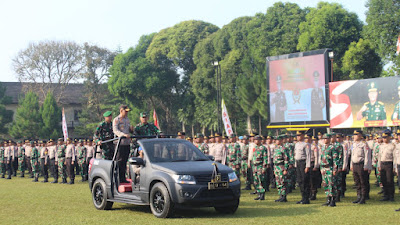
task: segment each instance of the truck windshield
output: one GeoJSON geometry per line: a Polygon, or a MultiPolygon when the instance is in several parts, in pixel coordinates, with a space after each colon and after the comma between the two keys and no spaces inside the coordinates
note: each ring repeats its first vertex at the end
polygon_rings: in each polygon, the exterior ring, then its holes
{"type": "Polygon", "coordinates": [[[168,162],[191,161],[204,161],[209,160],[205,155],[192,144],[188,142],[163,142],[165,143],[159,142],[148,142],[143,144],[145,151],[143,152],[147,155],[151,162],[168,162]]]}

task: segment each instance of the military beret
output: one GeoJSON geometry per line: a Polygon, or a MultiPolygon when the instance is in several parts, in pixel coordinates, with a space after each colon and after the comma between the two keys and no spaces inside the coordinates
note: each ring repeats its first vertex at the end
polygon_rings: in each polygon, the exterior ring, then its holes
{"type": "Polygon", "coordinates": [[[369,82],[368,88],[368,92],[376,92],[377,90],[377,86],[375,82],[371,82],[370,84],[369,82]]]}
{"type": "Polygon", "coordinates": [[[214,136],[212,134],[208,137],[210,138],[214,138],[214,136]]]}
{"type": "Polygon", "coordinates": [[[306,132],[302,131],[297,131],[296,134],[298,136],[302,135],[306,132]]]}
{"type": "Polygon", "coordinates": [[[262,137],[260,135],[256,135],[254,138],[254,140],[262,140],[262,137]]]}
{"type": "Polygon", "coordinates": [[[243,138],[243,140],[248,140],[249,138],[249,136],[248,135],[244,135],[243,138]]]}
{"type": "Polygon", "coordinates": [[[221,138],[225,139],[228,139],[228,136],[224,136],[221,138]]]}
{"type": "Polygon", "coordinates": [[[180,136],[185,135],[185,132],[181,131],[179,131],[177,135],[180,136]]]}
{"type": "Polygon", "coordinates": [[[322,139],[326,139],[330,138],[331,135],[329,134],[324,134],[322,137],[322,139]]]}
{"type": "Polygon", "coordinates": [[[223,135],[220,133],[215,133],[214,135],[215,137],[219,137],[223,135]]]}
{"type": "Polygon", "coordinates": [[[30,141],[30,144],[35,144],[35,141],[30,141]]]}
{"type": "Polygon", "coordinates": [[[232,138],[237,137],[236,134],[233,133],[228,137],[232,138]]]}
{"type": "Polygon", "coordinates": [[[257,136],[253,133],[252,133],[248,136],[253,137],[257,136]]]}
{"type": "Polygon", "coordinates": [[[9,140],[8,143],[10,143],[10,144],[14,142],[11,140],[9,140]]]}
{"type": "Polygon", "coordinates": [[[204,139],[207,140],[209,139],[208,136],[204,136],[204,139]]]}
{"type": "Polygon", "coordinates": [[[338,137],[342,137],[342,134],[340,133],[335,133],[335,136],[338,137]]]}
{"type": "Polygon", "coordinates": [[[140,115],[141,118],[146,117],[148,117],[148,113],[146,112],[141,112],[140,115]]]}
{"type": "Polygon", "coordinates": [[[106,111],[105,113],[104,111],[103,117],[108,117],[112,115],[112,111],[106,111]]]}
{"type": "Polygon", "coordinates": [[[321,136],[324,135],[320,132],[319,131],[317,135],[319,136],[321,136]]]}
{"type": "Polygon", "coordinates": [[[317,137],[313,136],[312,135],[312,140],[318,140],[317,137]]]}
{"type": "Polygon", "coordinates": [[[361,134],[362,136],[363,132],[360,130],[355,130],[353,134],[356,135],[361,134]]]}
{"type": "Polygon", "coordinates": [[[305,138],[311,138],[313,137],[309,134],[305,134],[305,138]]]}
{"type": "Polygon", "coordinates": [[[25,143],[29,143],[29,140],[25,140],[25,143]]]}
{"type": "Polygon", "coordinates": [[[273,139],[273,137],[268,135],[267,137],[266,135],[266,139],[273,139]]]}
{"type": "Polygon", "coordinates": [[[192,137],[189,136],[185,139],[188,140],[192,140],[192,137]]]}
{"type": "Polygon", "coordinates": [[[391,133],[382,133],[382,137],[384,138],[392,136],[389,134],[391,133]]]}
{"type": "Polygon", "coordinates": [[[53,139],[49,139],[48,143],[49,142],[53,142],[53,139]]]}
{"type": "Polygon", "coordinates": [[[21,144],[22,144],[22,141],[20,140],[16,143],[21,144]]]}
{"type": "Polygon", "coordinates": [[[197,133],[195,137],[198,138],[204,137],[205,136],[201,133],[197,133]]]}

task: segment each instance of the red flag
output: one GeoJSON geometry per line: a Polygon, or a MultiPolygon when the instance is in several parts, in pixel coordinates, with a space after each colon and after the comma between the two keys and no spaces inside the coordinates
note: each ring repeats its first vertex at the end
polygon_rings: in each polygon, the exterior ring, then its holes
{"type": "Polygon", "coordinates": [[[158,128],[159,128],[157,116],[155,109],[154,108],[153,115],[154,125],[158,128]]]}
{"type": "Polygon", "coordinates": [[[400,51],[400,35],[399,35],[397,43],[397,49],[396,54],[399,55],[400,51]]]}

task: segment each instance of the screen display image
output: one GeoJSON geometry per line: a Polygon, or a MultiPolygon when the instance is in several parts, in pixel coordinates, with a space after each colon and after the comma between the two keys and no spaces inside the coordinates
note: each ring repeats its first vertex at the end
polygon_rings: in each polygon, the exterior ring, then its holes
{"type": "Polygon", "coordinates": [[[400,77],[385,77],[383,78],[378,78],[359,80],[353,80],[333,82],[329,83],[330,97],[330,120],[331,128],[348,128],[371,127],[400,126],[400,77]]]}
{"type": "Polygon", "coordinates": [[[323,53],[305,56],[301,54],[297,57],[289,58],[281,57],[275,60],[269,60],[267,64],[267,73],[269,96],[269,102],[270,124],[305,124],[308,122],[318,122],[328,124],[327,101],[327,93],[326,89],[327,79],[327,70],[326,66],[327,60],[327,55],[323,53]]]}

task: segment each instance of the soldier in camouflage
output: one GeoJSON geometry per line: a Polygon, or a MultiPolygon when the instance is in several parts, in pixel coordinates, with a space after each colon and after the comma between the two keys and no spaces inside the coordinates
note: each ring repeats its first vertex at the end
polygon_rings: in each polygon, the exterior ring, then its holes
{"type": "Polygon", "coordinates": [[[287,188],[287,171],[289,167],[288,149],[283,145],[283,140],[284,136],[277,136],[275,139],[275,149],[273,157],[274,167],[274,171],[276,183],[277,190],[280,197],[279,199],[275,200],[275,202],[287,202],[286,194],[287,188]]]}
{"type": "Polygon", "coordinates": [[[252,177],[249,168],[248,164],[249,150],[249,138],[246,134],[244,137],[243,135],[243,145],[241,149],[241,154],[242,158],[241,165],[241,170],[245,183],[246,187],[242,189],[245,190],[251,190],[251,183],[252,177]]]}
{"type": "Polygon", "coordinates": [[[62,179],[62,183],[61,181],[60,184],[67,184],[67,175],[66,162],[65,155],[66,145],[64,145],[62,137],[58,139],[57,149],[56,160],[58,164],[58,169],[59,175],[62,179]]]}
{"type": "Polygon", "coordinates": [[[103,159],[111,160],[113,158],[114,152],[114,144],[111,142],[103,143],[101,142],[106,141],[114,138],[113,128],[112,121],[112,112],[110,111],[106,111],[103,115],[105,119],[104,120],[104,121],[99,124],[94,135],[94,141],[96,144],[101,146],[103,159]]]}
{"type": "Polygon", "coordinates": [[[141,114],[140,112],[140,119],[141,123],[137,124],[134,130],[135,135],[142,136],[148,136],[157,135],[161,133],[161,132],[154,124],[148,123],[148,115],[146,112],[142,112],[141,114]]]}
{"type": "Polygon", "coordinates": [[[338,169],[338,155],[335,146],[331,144],[331,134],[324,134],[322,138],[325,143],[321,149],[320,162],[323,183],[322,185],[325,191],[327,198],[327,202],[322,205],[332,207],[336,206],[335,202],[337,193],[336,185],[334,176],[336,176],[338,169]]]}
{"type": "Polygon", "coordinates": [[[39,151],[35,145],[35,142],[31,140],[30,145],[32,148],[31,162],[33,175],[34,175],[34,179],[33,182],[38,182],[39,175],[40,171],[40,164],[39,159],[40,161],[40,155],[39,151]]]}
{"type": "Polygon", "coordinates": [[[288,182],[287,187],[287,193],[291,193],[294,189],[295,191],[296,177],[296,169],[294,166],[295,162],[294,157],[294,148],[293,139],[291,134],[288,134],[284,136],[286,140],[286,141],[284,144],[284,146],[287,150],[289,166],[288,170],[287,181],[288,182]]]}
{"type": "Polygon", "coordinates": [[[26,171],[25,158],[25,149],[22,145],[22,142],[20,141],[19,140],[17,145],[18,147],[18,157],[19,169],[21,172],[21,173],[20,177],[24,177],[25,169],[26,171]]]}
{"type": "Polygon", "coordinates": [[[81,138],[77,147],[78,157],[78,162],[80,169],[80,174],[82,178],[81,182],[83,182],[87,180],[87,171],[88,173],[87,166],[87,149],[83,144],[84,141],[81,138]]]}
{"type": "Polygon", "coordinates": [[[344,153],[343,147],[340,143],[339,141],[342,136],[341,134],[337,133],[334,135],[332,135],[331,140],[332,145],[333,145],[337,154],[337,163],[338,169],[336,175],[332,178],[334,178],[335,185],[337,189],[337,195],[335,199],[335,202],[340,202],[340,198],[342,191],[342,179],[343,159],[343,151],[344,153]]]}
{"type": "Polygon", "coordinates": [[[258,194],[258,197],[253,200],[265,200],[265,190],[262,184],[262,182],[266,173],[268,165],[268,158],[267,149],[262,144],[262,137],[258,135],[254,137],[255,147],[253,153],[253,173],[254,185],[256,190],[258,194]]]}
{"type": "Polygon", "coordinates": [[[228,150],[227,159],[228,165],[236,174],[239,179],[240,177],[240,170],[241,154],[240,147],[239,143],[236,142],[236,135],[232,133],[229,139],[230,143],[228,145],[228,150]]]}

